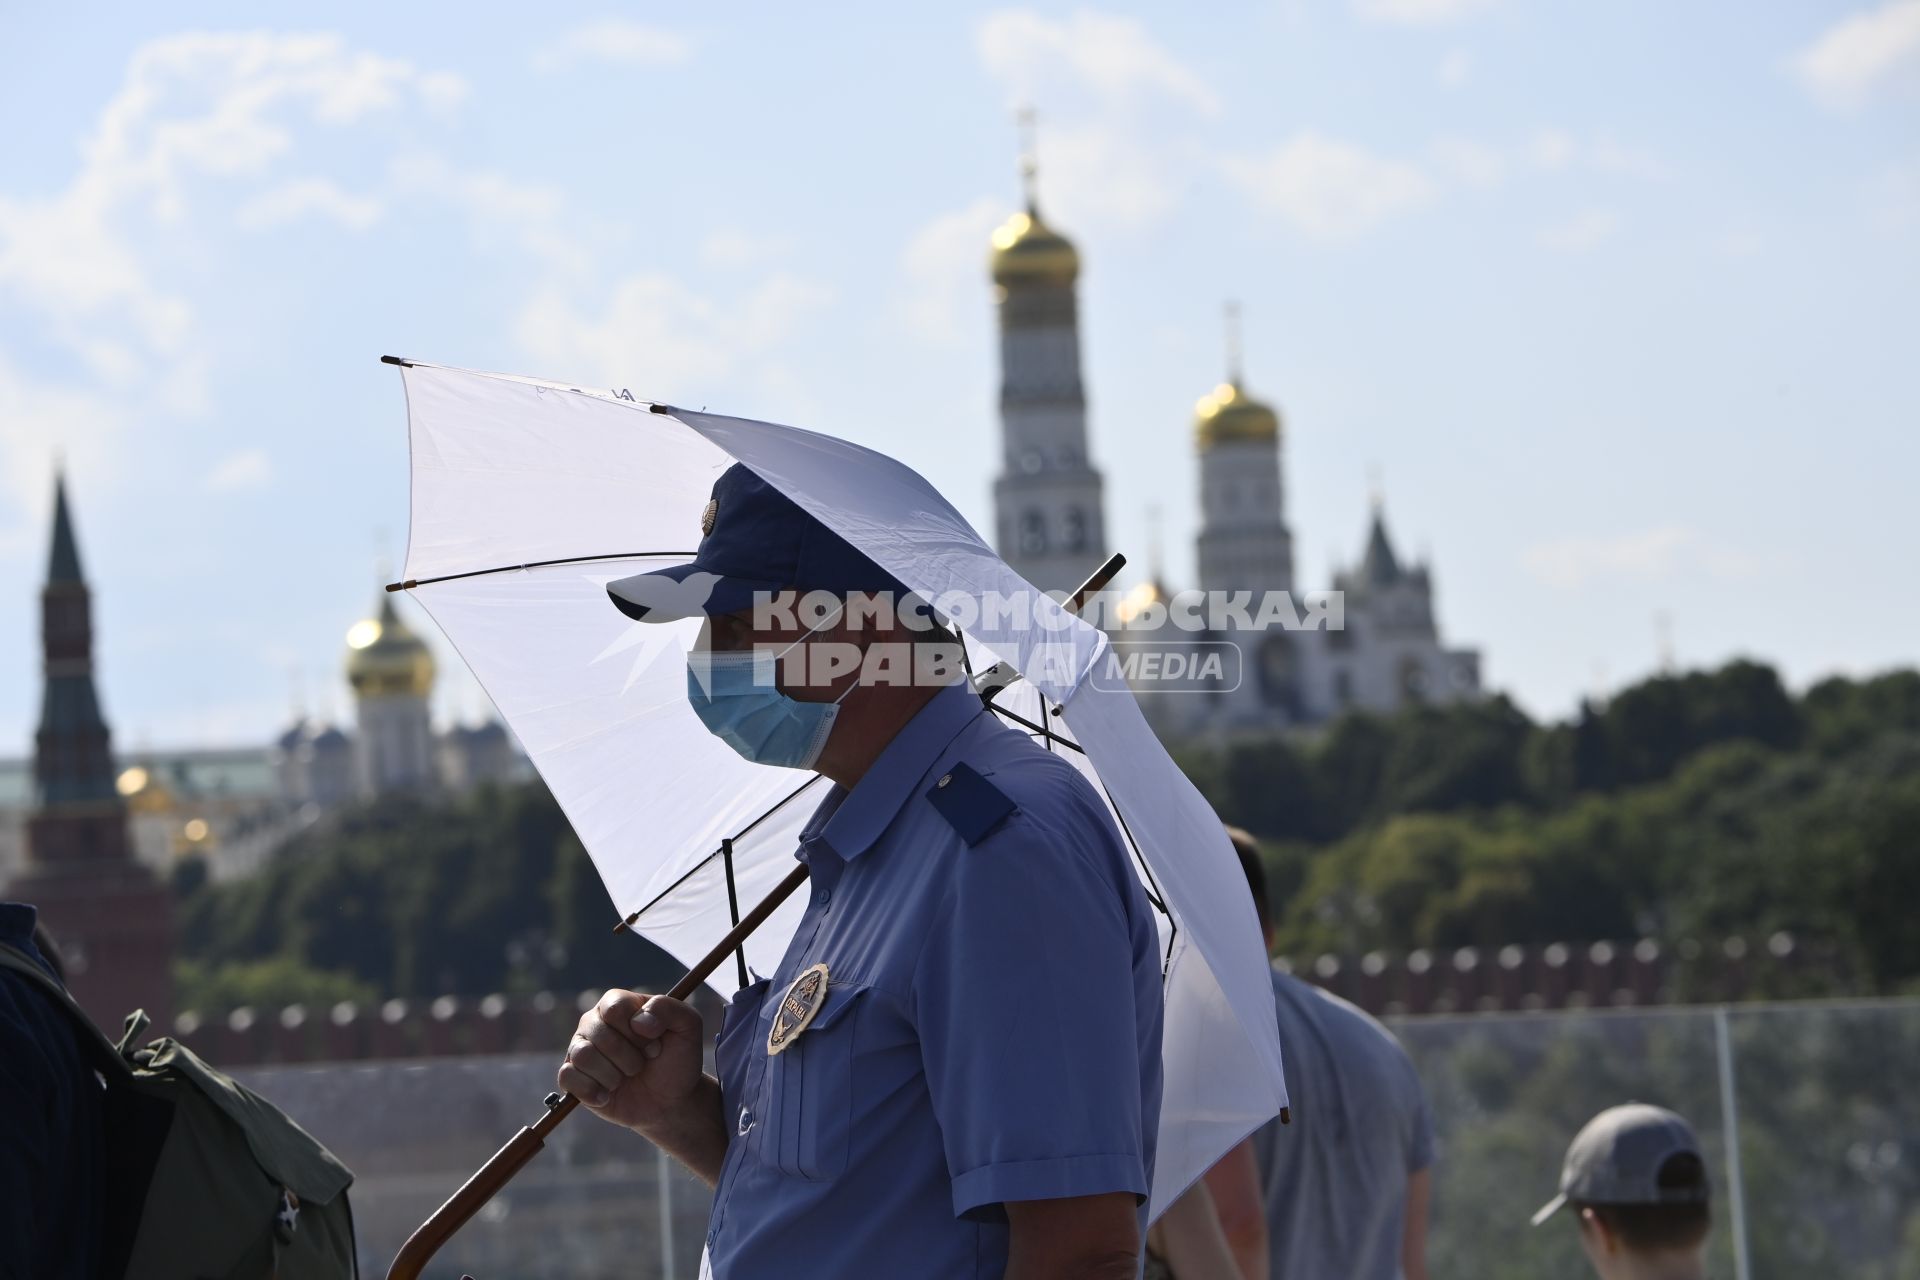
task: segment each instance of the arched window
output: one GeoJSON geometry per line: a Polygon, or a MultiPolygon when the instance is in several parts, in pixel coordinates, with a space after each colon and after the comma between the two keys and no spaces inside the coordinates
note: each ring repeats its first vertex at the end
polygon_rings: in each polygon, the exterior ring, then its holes
{"type": "Polygon", "coordinates": [[[1081,508],[1074,506],[1066,509],[1064,525],[1064,537],[1065,551],[1077,553],[1088,550],[1087,523],[1085,514],[1081,508]]]}
{"type": "Polygon", "coordinates": [[[1019,545],[1023,555],[1040,555],[1047,551],[1047,538],[1044,514],[1038,509],[1030,508],[1023,512],[1021,519],[1019,545]]]}
{"type": "Polygon", "coordinates": [[[1262,702],[1267,706],[1293,708],[1295,688],[1295,669],[1294,656],[1290,640],[1284,633],[1276,632],[1263,638],[1260,645],[1259,685],[1262,702]]]}
{"type": "Polygon", "coordinates": [[[1426,702],[1429,685],[1428,675],[1418,659],[1410,656],[1402,660],[1399,673],[1401,693],[1408,704],[1417,704],[1426,702]]]}

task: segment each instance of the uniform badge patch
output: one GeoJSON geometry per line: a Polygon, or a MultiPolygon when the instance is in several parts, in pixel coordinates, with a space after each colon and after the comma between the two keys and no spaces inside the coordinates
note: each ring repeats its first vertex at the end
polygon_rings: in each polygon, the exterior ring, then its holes
{"type": "Polygon", "coordinates": [[[783,995],[775,1012],[766,1047],[770,1055],[777,1055],[789,1047],[811,1023],[824,1005],[828,990],[828,968],[824,963],[811,966],[798,976],[783,995]]]}
{"type": "Polygon", "coordinates": [[[710,535],[713,531],[717,517],[717,500],[711,498],[703,510],[701,518],[701,528],[703,536],[710,535]]]}

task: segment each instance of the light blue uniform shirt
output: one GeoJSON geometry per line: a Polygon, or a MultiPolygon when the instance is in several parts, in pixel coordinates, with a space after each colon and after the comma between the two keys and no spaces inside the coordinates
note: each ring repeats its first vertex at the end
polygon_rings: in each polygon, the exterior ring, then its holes
{"type": "Polygon", "coordinates": [[[971,688],[959,683],[938,693],[896,737],[851,791],[835,786],[802,832],[798,856],[811,866],[811,899],[778,972],[739,991],[726,1013],[716,1050],[729,1142],[706,1238],[716,1280],[810,1277],[1001,1277],[1008,1257],[1005,1202],[1123,1192],[1140,1197],[1143,1230],[1160,1104],[1162,991],[1157,929],[1128,853],[1097,792],[1069,763],[989,714],[971,688]],[[767,1052],[773,1015],[792,980],[818,962],[829,966],[828,997],[810,1025],[778,1056],[767,1052]]]}

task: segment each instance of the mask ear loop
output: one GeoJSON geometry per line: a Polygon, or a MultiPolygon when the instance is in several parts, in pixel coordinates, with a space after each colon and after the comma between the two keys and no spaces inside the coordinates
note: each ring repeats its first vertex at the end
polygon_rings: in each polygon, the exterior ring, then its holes
{"type": "MultiPolygon", "coordinates": [[[[837,602],[835,613],[828,619],[810,629],[773,655],[773,664],[777,673],[780,663],[793,649],[806,642],[817,633],[837,623],[846,612],[847,607],[845,599],[837,602]]],[[[861,686],[857,678],[841,694],[836,696],[828,705],[837,707],[854,691],[861,686]]]]}

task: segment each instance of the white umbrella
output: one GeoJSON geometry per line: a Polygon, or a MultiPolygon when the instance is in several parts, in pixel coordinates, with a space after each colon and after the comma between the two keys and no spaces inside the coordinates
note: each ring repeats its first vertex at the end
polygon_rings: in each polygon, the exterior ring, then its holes
{"type": "MultiPolygon", "coordinates": [[[[791,770],[750,764],[708,733],[686,701],[684,653],[699,623],[635,624],[611,607],[603,586],[610,580],[692,557],[712,481],[740,461],[962,625],[977,670],[997,658],[1027,677],[999,694],[994,705],[1072,759],[1108,798],[1159,916],[1165,961],[1164,1090],[1151,1209],[1156,1214],[1240,1139],[1287,1103],[1266,961],[1243,875],[1216,815],[1165,754],[1128,691],[1088,679],[1109,650],[1105,634],[1042,597],[1036,626],[988,606],[995,600],[1034,599],[1038,593],[1003,562],[928,481],[891,457],[817,432],[651,404],[630,394],[389,359],[403,369],[412,448],[411,522],[403,585],[432,615],[509,723],[594,860],[619,912],[635,930],[687,963],[697,959],[793,868],[797,833],[828,784],[791,770]]],[[[747,940],[742,966],[722,966],[709,981],[730,997],[749,966],[771,973],[788,945],[803,905],[796,896],[747,940]]]]}

